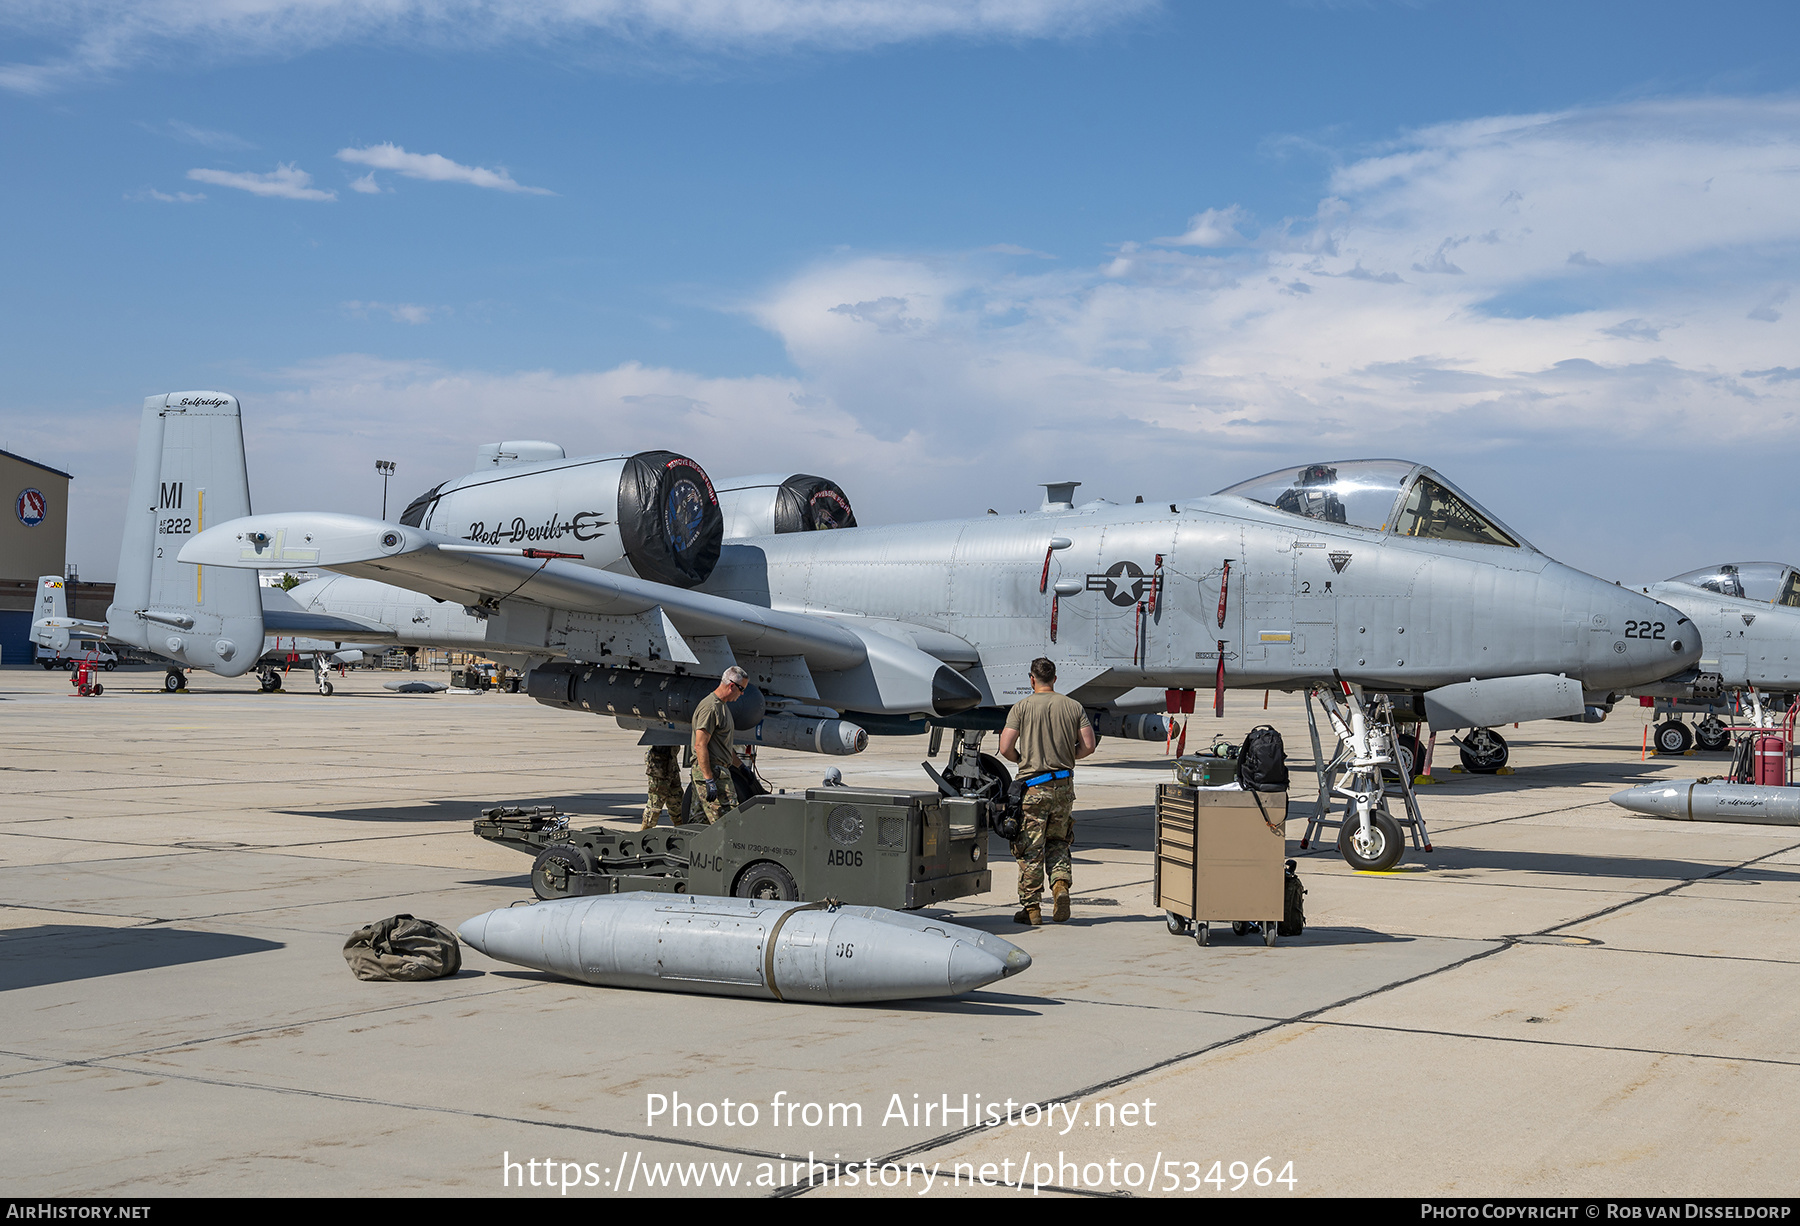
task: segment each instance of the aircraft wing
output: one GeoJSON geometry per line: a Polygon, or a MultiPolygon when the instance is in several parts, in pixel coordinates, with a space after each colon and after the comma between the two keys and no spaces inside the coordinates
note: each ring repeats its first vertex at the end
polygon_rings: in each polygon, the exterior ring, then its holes
{"type": "Polygon", "coordinates": [[[190,539],[178,556],[185,563],[250,569],[307,566],[375,580],[490,613],[520,602],[553,611],[551,633],[564,635],[572,655],[584,635],[598,644],[628,621],[672,636],[673,658],[709,668],[708,641],[724,641],[732,654],[801,663],[808,678],[797,683],[802,696],[816,678],[818,698],[843,708],[871,711],[952,713],[979,704],[981,693],[941,661],[909,642],[810,614],[778,610],[643,580],[556,557],[553,551],[482,545],[415,528],[338,513],[281,513],[251,516],[214,526],[190,539]]]}
{"type": "Polygon", "coordinates": [[[263,623],[266,635],[276,637],[291,636],[340,642],[350,638],[362,640],[392,640],[395,636],[393,628],[372,620],[339,613],[320,613],[307,610],[285,592],[265,587],[262,591],[263,623]]]}

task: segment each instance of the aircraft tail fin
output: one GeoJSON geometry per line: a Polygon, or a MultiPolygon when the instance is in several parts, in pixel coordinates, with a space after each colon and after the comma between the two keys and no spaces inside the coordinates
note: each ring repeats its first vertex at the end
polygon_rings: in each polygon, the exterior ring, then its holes
{"type": "Polygon", "coordinates": [[[107,613],[112,637],[186,665],[230,677],[253,669],[263,647],[262,611],[256,571],[178,563],[179,548],[206,526],[251,514],[239,403],[230,394],[202,391],[151,396],[145,399],[113,603],[107,613]]]}
{"type": "Polygon", "coordinates": [[[49,575],[39,577],[37,595],[33,613],[33,623],[30,636],[35,645],[55,651],[60,656],[66,652],[70,635],[66,623],[68,617],[65,584],[63,576],[49,575]]]}

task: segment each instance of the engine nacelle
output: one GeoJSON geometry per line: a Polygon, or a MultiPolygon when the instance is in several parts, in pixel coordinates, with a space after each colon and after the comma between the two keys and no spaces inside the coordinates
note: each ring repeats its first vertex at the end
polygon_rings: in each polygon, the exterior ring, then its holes
{"type": "MultiPolygon", "coordinates": [[[[687,588],[705,581],[717,563],[724,534],[719,502],[710,479],[698,463],[674,452],[653,451],[633,455],[523,461],[489,468],[446,482],[415,499],[401,516],[401,523],[480,543],[541,548],[580,554],[585,564],[624,572],[649,581],[687,588]]],[[[526,444],[504,444],[522,450],[526,444]]]]}
{"type": "Polygon", "coordinates": [[[715,483],[724,522],[724,536],[731,539],[858,526],[851,505],[841,486],[826,478],[804,474],[789,475],[765,474],[723,479],[715,483]]]}

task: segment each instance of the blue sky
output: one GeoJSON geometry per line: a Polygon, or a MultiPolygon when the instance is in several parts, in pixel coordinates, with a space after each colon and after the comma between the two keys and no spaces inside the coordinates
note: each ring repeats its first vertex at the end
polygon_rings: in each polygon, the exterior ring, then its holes
{"type": "Polygon", "coordinates": [[[139,404],[151,392],[218,387],[244,400],[257,507],[378,510],[374,457],[398,458],[397,497],[466,470],[479,442],[542,436],[582,453],[666,446],[692,454],[716,474],[786,468],[836,476],[872,523],[1036,505],[1034,482],[1068,476],[1114,499],[1192,497],[1280,465],[1350,455],[1401,454],[1435,464],[1551,554],[1610,577],[1660,577],[1726,557],[1800,558],[1784,516],[1800,410],[1800,103],[1795,9],[1777,4],[1160,3],[1125,1],[548,0],[510,7],[453,0],[100,0],[80,7],[0,0],[5,298],[0,446],[76,473],[70,554],[88,578],[111,578],[139,404]]]}

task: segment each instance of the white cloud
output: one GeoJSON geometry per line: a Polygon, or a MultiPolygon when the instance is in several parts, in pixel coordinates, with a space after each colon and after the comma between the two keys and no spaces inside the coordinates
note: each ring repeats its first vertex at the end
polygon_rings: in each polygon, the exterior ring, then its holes
{"type": "Polygon", "coordinates": [[[1233,205],[1224,209],[1208,209],[1190,219],[1188,229],[1183,235],[1154,240],[1161,244],[1173,246],[1194,246],[1208,248],[1245,246],[1247,241],[1238,229],[1249,220],[1249,215],[1239,206],[1233,205]]]}
{"type": "Polygon", "coordinates": [[[252,142],[225,131],[204,128],[176,119],[171,119],[167,121],[168,131],[182,141],[214,149],[231,151],[250,150],[256,147],[252,142]]]}
{"type": "Polygon", "coordinates": [[[199,168],[188,170],[187,177],[192,180],[239,189],[259,196],[314,201],[335,201],[336,192],[312,187],[312,175],[284,162],[271,172],[260,174],[252,172],[236,172],[199,168]]]}
{"type": "Polygon", "coordinates": [[[380,194],[381,189],[375,179],[374,173],[372,171],[350,182],[350,186],[353,191],[366,194],[380,194]]]}
{"type": "MultiPolygon", "coordinates": [[[[548,195],[556,194],[547,189],[522,185],[513,180],[508,171],[463,165],[437,154],[417,154],[389,142],[362,148],[347,148],[339,150],[335,157],[342,161],[397,173],[409,178],[437,182],[450,182],[509,192],[548,195]]],[[[378,191],[372,172],[353,185],[357,191],[378,191]],[[366,180],[368,187],[358,186],[366,180]]]]}
{"type": "Polygon", "coordinates": [[[429,322],[434,315],[449,314],[450,308],[407,303],[389,303],[351,300],[343,303],[343,309],[358,317],[367,317],[370,312],[386,313],[393,321],[415,325],[429,322]]]}
{"type": "Polygon", "coordinates": [[[180,192],[172,194],[165,193],[153,188],[146,187],[136,192],[126,194],[124,198],[129,201],[153,201],[167,203],[194,203],[204,201],[206,197],[205,193],[190,193],[180,192]]]}
{"type": "Polygon", "coordinates": [[[1085,33],[1154,8],[1158,0],[603,0],[538,0],[534,3],[497,4],[487,0],[90,0],[77,5],[16,0],[0,7],[0,26],[63,46],[61,54],[44,62],[0,65],[0,88],[40,94],[145,61],[160,51],[219,56],[289,56],[326,46],[369,44],[487,47],[507,43],[566,44],[597,38],[651,62],[669,53],[758,54],[805,48],[853,50],[936,37],[985,38],[1066,37],[1085,33]]]}

